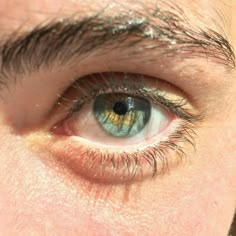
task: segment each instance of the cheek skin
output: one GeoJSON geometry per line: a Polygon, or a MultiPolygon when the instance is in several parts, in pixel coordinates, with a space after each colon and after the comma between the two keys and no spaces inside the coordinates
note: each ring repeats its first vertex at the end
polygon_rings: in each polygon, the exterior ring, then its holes
{"type": "MultiPolygon", "coordinates": [[[[222,134],[216,130],[212,131],[203,129],[200,132],[201,139],[198,144],[198,150],[196,155],[188,155],[188,161],[178,168],[172,170],[164,176],[159,176],[155,181],[149,180],[141,184],[134,184],[130,186],[108,186],[91,183],[78,177],[73,176],[55,162],[53,167],[41,162],[39,156],[28,152],[21,140],[9,135],[7,130],[1,129],[0,176],[0,231],[7,235],[14,235],[18,233],[25,235],[34,232],[38,235],[48,234],[95,235],[150,235],[157,231],[159,236],[170,235],[214,235],[219,236],[226,235],[232,219],[235,207],[235,189],[233,185],[235,178],[235,162],[232,158],[233,144],[229,142],[230,137],[227,133],[222,134]],[[224,143],[214,137],[221,137],[224,143]],[[201,140],[215,140],[207,143],[201,140]],[[61,171],[54,171],[57,167],[61,171]],[[57,173],[64,171],[63,175],[57,173]],[[218,148],[215,148],[216,143],[218,148]]],[[[225,130],[229,130],[229,127],[222,127],[222,123],[215,122],[212,126],[220,127],[225,130]]]]}

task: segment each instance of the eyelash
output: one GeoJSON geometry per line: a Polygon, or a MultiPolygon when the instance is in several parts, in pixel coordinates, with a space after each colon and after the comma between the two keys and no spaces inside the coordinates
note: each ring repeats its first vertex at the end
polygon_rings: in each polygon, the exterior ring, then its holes
{"type": "MultiPolygon", "coordinates": [[[[86,161],[89,168],[93,167],[93,162],[99,160],[99,168],[97,171],[105,172],[106,168],[112,167],[114,177],[119,171],[122,171],[123,175],[121,179],[125,178],[132,179],[138,175],[143,176],[142,171],[142,162],[147,162],[152,169],[152,178],[164,172],[168,169],[170,152],[173,151],[180,161],[186,156],[183,146],[181,144],[188,142],[195,150],[195,140],[196,134],[194,130],[196,128],[196,124],[202,120],[202,116],[191,114],[185,106],[187,102],[184,99],[174,100],[167,99],[165,93],[158,89],[148,90],[144,88],[145,80],[142,75],[132,75],[135,79],[135,83],[126,73],[118,75],[125,77],[125,84],[123,80],[116,81],[115,77],[117,75],[109,73],[109,77],[105,73],[97,75],[90,75],[90,78],[81,78],[71,87],[84,95],[79,98],[71,100],[66,98],[66,97],[62,95],[57,105],[69,107],[66,117],[59,122],[60,123],[70,118],[74,113],[79,112],[83,105],[95,99],[99,95],[104,93],[109,90],[109,92],[121,92],[136,96],[140,96],[150,100],[155,104],[161,105],[163,107],[176,115],[179,120],[179,124],[175,131],[165,140],[155,144],[153,144],[141,150],[137,150],[133,152],[120,151],[119,153],[111,153],[107,151],[103,151],[92,147],[84,147],[80,144],[79,150],[83,150],[80,156],[81,159],[86,161]],[[160,161],[160,166],[157,165],[160,161]],[[122,165],[122,170],[120,169],[122,165]]],[[[56,130],[57,126],[56,124],[51,130],[52,134],[56,130]]],[[[96,176],[97,172],[93,174],[96,176]]]]}
{"type": "Polygon", "coordinates": [[[73,101],[69,100],[64,96],[60,96],[58,103],[58,105],[62,105],[68,102],[70,105],[72,101],[73,103],[72,107],[69,109],[67,118],[74,113],[79,111],[85,103],[91,101],[99,95],[104,93],[109,90],[111,93],[119,91],[124,93],[133,95],[137,96],[141,96],[150,100],[155,104],[164,106],[164,107],[178,116],[178,117],[191,123],[193,123],[202,119],[202,115],[194,115],[189,112],[188,109],[184,108],[186,104],[186,100],[182,99],[174,100],[167,99],[165,95],[161,90],[157,89],[148,90],[144,88],[145,80],[143,76],[138,74],[131,74],[138,81],[133,82],[126,73],[119,73],[119,76],[123,76],[127,79],[126,83],[121,82],[119,81],[115,83],[114,73],[109,73],[110,76],[109,79],[107,73],[96,74],[90,75],[90,78],[82,78],[75,82],[71,87],[75,89],[80,93],[84,93],[85,95],[73,101]],[[96,78],[97,75],[100,78],[96,78]],[[101,79],[104,80],[101,83],[101,79]]]}

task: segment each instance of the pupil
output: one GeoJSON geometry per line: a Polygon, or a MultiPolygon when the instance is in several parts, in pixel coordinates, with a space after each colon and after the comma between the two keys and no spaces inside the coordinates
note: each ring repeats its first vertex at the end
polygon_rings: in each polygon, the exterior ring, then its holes
{"type": "Polygon", "coordinates": [[[128,112],[128,108],[125,102],[124,102],[118,101],[120,102],[116,102],[113,107],[113,111],[118,115],[124,115],[128,112]]]}

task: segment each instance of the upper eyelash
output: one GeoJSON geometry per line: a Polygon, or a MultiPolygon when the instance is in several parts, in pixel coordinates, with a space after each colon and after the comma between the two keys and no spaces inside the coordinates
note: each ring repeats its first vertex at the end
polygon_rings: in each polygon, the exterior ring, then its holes
{"type": "MultiPolygon", "coordinates": [[[[116,81],[111,78],[109,80],[105,77],[105,83],[93,90],[93,81],[85,87],[83,87],[83,91],[86,95],[82,96],[77,100],[70,101],[63,97],[60,99],[71,104],[72,101],[72,107],[70,107],[68,117],[72,115],[75,112],[79,111],[83,104],[92,100],[99,95],[106,92],[109,88],[114,93],[120,90],[124,93],[130,94],[132,95],[141,96],[152,101],[153,103],[158,105],[162,105],[171,112],[175,113],[178,117],[192,123],[203,119],[203,114],[197,115],[193,114],[184,107],[186,104],[186,100],[184,99],[173,100],[167,99],[165,95],[161,90],[157,89],[149,90],[145,89],[143,85],[145,84],[141,75],[137,75],[140,76],[137,81],[133,82],[132,80],[128,80],[128,77],[126,83],[112,82],[116,81]]],[[[73,88],[81,90],[81,79],[73,84],[73,88]]],[[[128,76],[125,73],[124,72],[124,76],[128,76]]],[[[96,77],[92,77],[93,80],[96,77]]]]}

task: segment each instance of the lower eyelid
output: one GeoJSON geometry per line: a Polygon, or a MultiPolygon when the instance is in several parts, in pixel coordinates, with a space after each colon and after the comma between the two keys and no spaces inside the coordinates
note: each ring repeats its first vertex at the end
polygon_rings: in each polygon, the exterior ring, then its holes
{"type": "Polygon", "coordinates": [[[128,181],[139,181],[146,178],[150,178],[164,173],[167,169],[175,167],[183,158],[185,155],[185,145],[188,145],[187,142],[194,145],[195,132],[194,131],[195,126],[186,122],[184,123],[179,120],[175,120],[176,123],[172,125],[163,139],[150,144],[145,147],[131,146],[124,151],[118,151],[120,148],[114,149],[99,145],[93,147],[85,141],[74,137],[45,135],[45,133],[33,134],[27,138],[27,143],[30,148],[42,153],[63,164],[67,169],[71,171],[76,175],[89,180],[101,183],[112,184],[118,184],[125,183],[128,181]]]}

